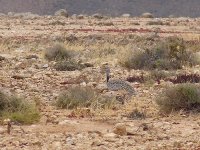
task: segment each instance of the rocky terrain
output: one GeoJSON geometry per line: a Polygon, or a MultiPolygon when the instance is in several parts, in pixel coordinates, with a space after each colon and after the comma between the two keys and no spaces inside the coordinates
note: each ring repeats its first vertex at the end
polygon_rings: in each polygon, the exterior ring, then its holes
{"type": "MultiPolygon", "coordinates": [[[[172,113],[168,115],[164,115],[159,112],[159,108],[155,101],[155,97],[167,86],[173,86],[172,82],[161,80],[160,83],[153,81],[153,83],[144,83],[137,81],[129,83],[135,88],[137,95],[132,97],[131,100],[123,105],[116,105],[115,109],[99,109],[83,108],[71,110],[57,108],[53,105],[61,91],[66,90],[74,85],[79,86],[89,86],[94,88],[100,93],[113,94],[105,88],[105,73],[102,73],[101,69],[104,64],[109,64],[113,78],[126,80],[129,77],[148,75],[150,71],[142,70],[126,69],[120,66],[118,62],[122,57],[121,53],[123,53],[128,49],[133,49],[136,47],[143,48],[154,45],[154,40],[172,36],[178,36],[182,38],[199,54],[200,38],[200,19],[182,18],[167,18],[163,19],[145,18],[110,18],[96,19],[98,18],[79,15],[67,18],[60,16],[31,16],[27,15],[21,16],[0,16],[0,89],[7,93],[13,93],[33,103],[38,103],[38,107],[41,117],[39,122],[32,125],[24,125],[13,122],[10,134],[7,133],[7,125],[3,123],[0,127],[0,149],[4,150],[19,149],[65,150],[83,150],[87,149],[100,150],[115,149],[119,150],[148,149],[200,149],[199,132],[200,134],[200,118],[198,113],[186,113],[181,111],[177,113],[172,113]],[[55,61],[47,61],[44,57],[44,50],[58,42],[64,44],[68,49],[81,53],[74,59],[90,66],[81,70],[69,71],[58,71],[53,68],[55,61]],[[129,116],[133,112],[134,116],[129,116]]],[[[200,65],[190,67],[186,66],[179,70],[174,73],[200,73],[200,65]]]]}

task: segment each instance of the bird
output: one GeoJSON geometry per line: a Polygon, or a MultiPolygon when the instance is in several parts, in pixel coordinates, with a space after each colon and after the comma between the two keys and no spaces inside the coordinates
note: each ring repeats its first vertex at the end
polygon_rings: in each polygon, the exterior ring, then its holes
{"type": "Polygon", "coordinates": [[[130,97],[137,94],[136,93],[136,92],[132,86],[126,82],[127,81],[116,79],[118,80],[110,80],[110,68],[108,67],[105,68],[106,70],[105,69],[106,73],[106,82],[108,90],[112,91],[116,91],[123,90],[127,92],[130,97]]]}

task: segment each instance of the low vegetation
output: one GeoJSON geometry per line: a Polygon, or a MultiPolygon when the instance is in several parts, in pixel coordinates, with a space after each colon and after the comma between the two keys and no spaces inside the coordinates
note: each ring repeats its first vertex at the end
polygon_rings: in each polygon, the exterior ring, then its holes
{"type": "Polygon", "coordinates": [[[168,79],[168,80],[174,84],[183,83],[200,83],[200,75],[198,74],[180,74],[175,77],[176,78],[168,79]]]}
{"type": "Polygon", "coordinates": [[[11,119],[11,121],[12,121],[24,124],[31,124],[37,122],[39,119],[40,118],[39,113],[35,106],[22,99],[15,96],[9,96],[0,91],[0,120],[7,118],[11,119]]]}
{"type": "Polygon", "coordinates": [[[200,92],[199,87],[193,84],[185,83],[187,84],[181,84],[174,87],[167,88],[160,96],[159,95],[156,101],[160,108],[161,112],[169,113],[174,111],[185,110],[191,110],[196,109],[200,107],[200,92]]]}
{"type": "Polygon", "coordinates": [[[76,86],[78,87],[73,87],[68,90],[61,93],[58,98],[55,104],[58,108],[67,109],[71,109],[85,107],[91,107],[95,109],[102,108],[112,108],[114,104],[116,101],[112,98],[107,97],[99,94],[93,89],[89,87],[82,87],[76,86]]]}
{"type": "Polygon", "coordinates": [[[186,50],[186,45],[184,41],[182,39],[175,37],[170,37],[163,40],[164,41],[159,41],[155,46],[149,49],[145,49],[143,50],[139,49],[135,50],[129,50],[119,61],[120,64],[124,67],[131,69],[144,69],[148,70],[157,69],[167,70],[176,69],[181,69],[183,65],[184,67],[185,65],[192,66],[198,64],[198,61],[192,52],[187,49],[186,50]]]}
{"type": "Polygon", "coordinates": [[[143,119],[147,118],[146,117],[146,114],[144,112],[140,112],[138,109],[134,109],[133,111],[129,113],[127,117],[130,119],[138,120],[143,119]]]}
{"type": "Polygon", "coordinates": [[[47,60],[52,61],[59,61],[68,60],[72,58],[73,54],[74,53],[70,50],[68,50],[63,46],[65,45],[59,44],[55,44],[55,45],[49,48],[47,48],[44,54],[44,56],[47,60]]]}
{"type": "Polygon", "coordinates": [[[54,67],[57,71],[69,71],[80,70],[84,68],[85,68],[85,66],[77,62],[70,60],[66,61],[60,61],[55,64],[54,67]]]}

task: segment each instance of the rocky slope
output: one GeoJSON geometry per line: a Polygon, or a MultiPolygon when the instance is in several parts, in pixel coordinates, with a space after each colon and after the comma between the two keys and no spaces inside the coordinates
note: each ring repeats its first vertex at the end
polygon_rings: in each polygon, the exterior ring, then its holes
{"type": "Polygon", "coordinates": [[[134,16],[137,16],[145,12],[150,12],[158,16],[167,16],[171,15],[180,16],[187,16],[196,17],[200,15],[199,7],[200,1],[196,0],[189,0],[191,1],[183,0],[167,0],[169,1],[161,0],[142,0],[138,1],[124,0],[83,0],[85,1],[77,0],[36,0],[38,1],[32,0],[0,0],[0,12],[6,13],[11,11],[18,12],[25,12],[29,11],[40,14],[53,14],[57,10],[61,8],[66,8],[72,14],[76,13],[77,14],[84,13],[88,14],[92,14],[98,12],[109,15],[114,15],[112,16],[120,15],[124,13],[129,13],[134,16]]]}

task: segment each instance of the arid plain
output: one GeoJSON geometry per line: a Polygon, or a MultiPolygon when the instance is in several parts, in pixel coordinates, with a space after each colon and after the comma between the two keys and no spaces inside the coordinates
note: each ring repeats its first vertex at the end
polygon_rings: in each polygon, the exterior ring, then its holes
{"type": "MultiPolygon", "coordinates": [[[[51,149],[81,150],[88,149],[99,150],[116,149],[120,150],[149,149],[200,149],[200,142],[199,138],[200,130],[200,116],[197,111],[180,109],[180,110],[166,114],[161,111],[159,106],[156,101],[157,97],[167,88],[175,86],[185,81],[177,79],[178,77],[186,80],[190,75],[196,79],[187,81],[199,86],[200,64],[184,65],[177,69],[172,69],[168,66],[164,69],[150,69],[152,68],[132,69],[127,55],[131,51],[151,49],[160,43],[165,43],[169,37],[175,37],[183,40],[186,48],[195,54],[195,59],[200,60],[200,18],[135,18],[127,17],[111,18],[103,16],[86,16],[82,15],[65,18],[60,16],[37,16],[28,14],[24,15],[0,16],[0,90],[9,95],[15,95],[35,105],[39,113],[40,118],[36,122],[29,124],[17,122],[11,120],[11,130],[8,135],[7,126],[5,119],[10,119],[1,116],[0,137],[0,149],[4,150],[19,149],[40,149],[44,150],[51,149]],[[55,104],[62,91],[67,91],[73,87],[90,88],[100,95],[107,96],[106,101],[112,100],[116,97],[120,97],[120,99],[125,99],[124,93],[120,91],[114,92],[108,90],[106,86],[106,77],[103,69],[106,64],[111,68],[111,79],[120,79],[128,82],[135,90],[137,94],[133,96],[123,104],[114,102],[105,108],[101,106],[107,102],[100,104],[97,102],[93,105],[69,109],[62,109],[55,104]],[[46,53],[56,44],[60,44],[67,50],[74,54],[71,59],[75,62],[63,70],[63,66],[59,67],[57,60],[50,60],[45,58],[46,53]]],[[[84,94],[76,90],[79,95],[84,94]]]]}

